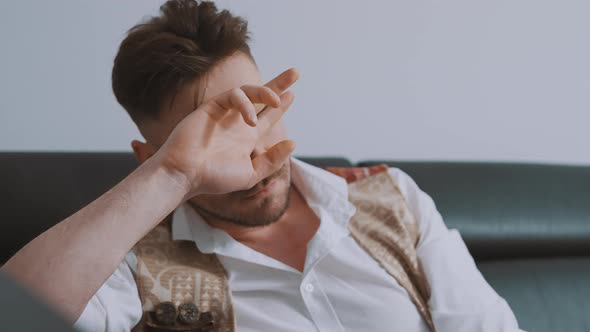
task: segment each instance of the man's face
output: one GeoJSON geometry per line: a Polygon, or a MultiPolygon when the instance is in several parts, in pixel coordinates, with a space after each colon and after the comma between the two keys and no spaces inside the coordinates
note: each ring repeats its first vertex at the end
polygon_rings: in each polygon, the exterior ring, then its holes
{"type": "MultiPolygon", "coordinates": [[[[244,226],[260,226],[269,224],[279,219],[288,207],[291,180],[290,171],[290,162],[286,162],[280,170],[265,179],[249,190],[232,192],[221,195],[200,195],[193,197],[189,201],[205,219],[214,218],[244,226]]],[[[233,88],[238,88],[244,85],[263,85],[260,75],[256,66],[249,57],[241,53],[237,53],[221,62],[210,71],[206,77],[192,84],[188,84],[181,88],[171,101],[165,102],[159,121],[150,123],[142,126],[141,131],[151,144],[158,147],[162,145],[177,124],[186,116],[196,109],[199,104],[233,88]]],[[[259,140],[250,158],[253,158],[263,153],[272,146],[286,138],[286,132],[280,120],[276,125],[259,140]]]]}

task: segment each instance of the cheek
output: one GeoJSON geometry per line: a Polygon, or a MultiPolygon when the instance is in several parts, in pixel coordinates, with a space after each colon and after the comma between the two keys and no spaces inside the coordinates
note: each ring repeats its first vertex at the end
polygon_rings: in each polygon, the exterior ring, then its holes
{"type": "Polygon", "coordinates": [[[199,207],[210,210],[216,210],[220,207],[228,206],[233,204],[234,200],[231,194],[226,194],[222,195],[201,195],[191,198],[190,201],[199,207]]]}

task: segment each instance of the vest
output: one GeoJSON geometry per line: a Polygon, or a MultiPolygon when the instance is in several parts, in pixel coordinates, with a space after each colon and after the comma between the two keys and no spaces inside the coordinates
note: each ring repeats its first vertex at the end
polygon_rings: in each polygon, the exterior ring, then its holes
{"type": "MultiPolygon", "coordinates": [[[[140,322],[132,331],[208,331],[235,332],[236,325],[231,296],[226,272],[215,254],[202,254],[193,241],[172,240],[169,225],[161,224],[137,243],[134,249],[138,260],[136,280],[142,305],[143,315],[140,322]]],[[[350,234],[362,248],[372,257],[404,288],[431,331],[435,331],[428,303],[430,296],[429,286],[417,259],[416,246],[420,237],[419,226],[399,188],[389,173],[386,164],[363,168],[325,168],[330,172],[345,178],[348,184],[349,200],[356,208],[356,212],[349,222],[350,234]]]]}

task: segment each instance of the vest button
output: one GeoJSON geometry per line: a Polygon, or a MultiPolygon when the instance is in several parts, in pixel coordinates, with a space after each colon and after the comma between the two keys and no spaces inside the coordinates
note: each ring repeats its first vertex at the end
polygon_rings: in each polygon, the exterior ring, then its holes
{"type": "Polygon", "coordinates": [[[157,322],[163,325],[174,325],[176,318],[177,314],[175,306],[172,302],[161,302],[156,306],[155,311],[155,318],[157,322]]]}
{"type": "Polygon", "coordinates": [[[199,321],[202,325],[210,327],[213,327],[214,325],[214,318],[211,312],[202,312],[200,316],[199,321]]]}
{"type": "Polygon", "coordinates": [[[178,318],[180,322],[184,324],[189,325],[195,324],[198,320],[199,312],[198,308],[195,304],[190,302],[186,302],[179,305],[178,310],[178,318]]]}

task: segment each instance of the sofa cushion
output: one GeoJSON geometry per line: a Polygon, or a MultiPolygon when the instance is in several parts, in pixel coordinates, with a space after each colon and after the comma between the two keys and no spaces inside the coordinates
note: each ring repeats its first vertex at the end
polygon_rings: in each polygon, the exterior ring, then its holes
{"type": "Polygon", "coordinates": [[[491,261],[479,263],[479,268],[493,288],[509,303],[517,318],[521,329],[533,332],[585,332],[590,331],[590,288],[587,283],[590,278],[590,257],[570,258],[539,259],[504,261],[491,261]]]}

